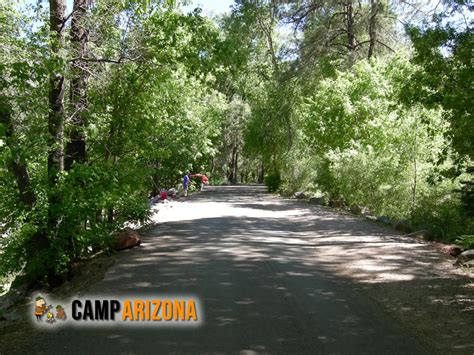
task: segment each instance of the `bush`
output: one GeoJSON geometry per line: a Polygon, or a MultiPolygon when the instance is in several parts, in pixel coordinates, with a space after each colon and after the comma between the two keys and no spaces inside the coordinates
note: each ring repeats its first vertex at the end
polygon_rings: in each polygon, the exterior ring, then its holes
{"type": "Polygon", "coordinates": [[[474,249],[474,235],[462,235],[455,240],[456,242],[457,243],[461,245],[466,249],[474,249]]]}
{"type": "Polygon", "coordinates": [[[275,172],[275,173],[270,174],[265,176],[265,185],[266,185],[269,192],[277,192],[280,187],[282,182],[280,174],[275,172]]]}
{"type": "Polygon", "coordinates": [[[416,207],[411,216],[411,223],[415,229],[429,229],[437,239],[452,242],[457,236],[466,232],[469,227],[463,217],[462,206],[459,196],[455,194],[448,194],[444,195],[433,189],[430,194],[422,197],[418,202],[416,207]]]}
{"type": "Polygon", "coordinates": [[[405,59],[395,58],[387,63],[378,61],[357,63],[351,71],[338,72],[336,76],[322,80],[312,95],[304,99],[297,110],[302,122],[302,133],[287,156],[283,171],[283,183],[273,176],[268,177],[269,190],[276,190],[278,185],[292,190],[319,191],[333,199],[343,199],[349,206],[355,204],[368,207],[372,214],[388,216],[392,219],[409,220],[415,228],[431,230],[436,237],[449,241],[462,234],[472,234],[472,224],[464,211],[471,207],[470,175],[457,176],[449,174],[459,163],[448,138],[449,126],[443,117],[445,113],[440,107],[427,108],[417,104],[403,105],[399,98],[403,90],[401,84],[413,69],[405,59]],[[457,192],[461,187],[460,182],[464,182],[463,201],[457,192]]]}

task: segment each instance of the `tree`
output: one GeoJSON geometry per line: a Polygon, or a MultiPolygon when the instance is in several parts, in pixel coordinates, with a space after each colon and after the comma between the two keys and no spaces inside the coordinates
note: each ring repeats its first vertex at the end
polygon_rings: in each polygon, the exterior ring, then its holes
{"type": "MultiPolygon", "coordinates": [[[[472,164],[474,157],[474,121],[472,115],[472,97],[474,96],[472,62],[472,53],[474,49],[472,12],[473,8],[463,1],[446,1],[447,8],[444,14],[434,16],[432,23],[425,23],[422,27],[411,25],[407,26],[407,30],[413,43],[415,51],[413,62],[420,66],[420,70],[414,75],[412,80],[407,84],[408,93],[404,98],[409,102],[420,102],[430,107],[440,105],[445,108],[445,118],[450,124],[449,136],[452,141],[452,145],[459,155],[457,166],[445,173],[451,176],[458,176],[465,171],[469,174],[464,179],[464,184],[461,191],[466,210],[470,217],[474,216],[474,171],[472,164]]],[[[439,156],[439,162],[446,160],[446,151],[439,156]]]]}
{"type": "MultiPolygon", "coordinates": [[[[415,50],[413,61],[421,67],[409,84],[412,101],[418,101],[431,106],[442,105],[446,110],[446,119],[451,123],[451,133],[453,140],[453,145],[459,153],[474,158],[474,121],[472,117],[471,102],[474,94],[472,85],[473,77],[472,67],[473,35],[472,30],[473,20],[469,23],[463,21],[457,25],[445,20],[447,15],[434,17],[434,23],[420,27],[411,26],[407,28],[415,50]]],[[[449,2],[454,11],[460,11],[463,16],[473,10],[461,3],[453,2],[449,2]]]]}
{"type": "Polygon", "coordinates": [[[393,51],[394,38],[397,38],[393,10],[391,4],[385,1],[373,0],[365,2],[346,1],[340,2],[317,1],[309,0],[307,1],[290,1],[288,6],[284,7],[282,14],[284,21],[293,25],[296,31],[303,31],[303,38],[299,46],[301,55],[299,59],[301,67],[311,66],[323,56],[334,58],[346,57],[348,66],[353,65],[357,60],[366,57],[371,58],[378,52],[393,51]]]}
{"type": "Polygon", "coordinates": [[[71,18],[71,50],[74,57],[71,63],[70,98],[73,113],[70,118],[71,124],[70,124],[68,141],[66,145],[65,158],[65,169],[69,171],[74,162],[84,162],[86,159],[86,152],[85,129],[86,122],[85,117],[87,106],[87,99],[86,95],[87,87],[87,62],[80,59],[87,56],[87,49],[88,31],[85,27],[86,14],[89,0],[74,0],[71,18]]]}

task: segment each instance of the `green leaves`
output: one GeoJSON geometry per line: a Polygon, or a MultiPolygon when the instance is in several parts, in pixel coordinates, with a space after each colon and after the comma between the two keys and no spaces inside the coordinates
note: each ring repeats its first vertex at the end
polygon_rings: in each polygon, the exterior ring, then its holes
{"type": "Polygon", "coordinates": [[[474,88],[472,84],[474,77],[472,69],[472,54],[474,47],[472,28],[473,23],[472,16],[472,9],[463,3],[449,2],[448,4],[465,18],[465,23],[453,24],[453,19],[446,15],[442,17],[436,17],[433,22],[422,27],[411,26],[406,29],[413,43],[415,50],[413,62],[419,65],[419,69],[415,74],[412,80],[406,83],[407,90],[412,95],[407,95],[409,100],[416,101],[430,106],[441,105],[446,109],[445,117],[451,124],[450,134],[453,140],[453,147],[462,155],[467,155],[472,159],[474,155],[474,121],[472,117],[472,97],[474,97],[474,88]]]}
{"type": "MultiPolygon", "coordinates": [[[[65,26],[65,41],[58,53],[51,52],[47,12],[38,7],[34,16],[16,11],[12,2],[0,4],[0,41],[5,54],[0,58],[1,90],[12,112],[9,126],[0,125],[1,160],[20,163],[28,173],[29,188],[37,200],[32,212],[18,205],[18,185],[5,163],[0,168],[0,184],[4,198],[0,204],[0,224],[8,236],[2,272],[21,270],[25,261],[26,243],[33,234],[45,229],[52,214],[59,218],[48,234],[51,243],[44,255],[36,255],[33,266],[40,269],[42,257],[59,273],[65,272],[71,259],[108,246],[110,233],[130,221],[144,221],[148,216],[147,197],[162,187],[174,187],[185,170],[216,173],[212,178],[251,179],[266,180],[273,190],[308,188],[372,208],[374,212],[421,221],[425,218],[442,227],[443,216],[458,215],[459,200],[453,193],[459,186],[459,175],[472,153],[473,132],[472,105],[472,33],[438,19],[431,26],[409,29],[415,51],[413,59],[382,56],[393,43],[380,29],[390,29],[394,23],[387,5],[381,3],[377,19],[369,26],[376,26],[376,37],[366,32],[371,9],[365,4],[354,10],[355,28],[347,27],[351,3],[320,4],[326,11],[312,12],[295,38],[277,29],[284,8],[267,3],[239,2],[216,24],[198,11],[185,15],[176,11],[176,1],[113,0],[94,3],[81,18],[87,33],[87,45],[79,50],[70,42],[68,22],[65,26]],[[67,145],[69,133],[76,125],[78,107],[84,123],[79,132],[85,136],[87,160],[60,174],[56,184],[47,185],[48,151],[67,145]],[[64,75],[67,92],[55,96],[64,103],[65,139],[59,134],[54,145],[48,142],[50,75],[64,75]],[[378,59],[358,61],[371,39],[376,38],[378,59]],[[348,57],[346,34],[350,29],[358,39],[348,57]],[[72,93],[72,78],[83,79],[80,95],[72,93]],[[48,196],[62,196],[55,201],[48,206],[48,196]],[[450,138],[458,154],[453,153],[450,138]]],[[[298,10],[300,3],[287,9],[298,10]]]]}

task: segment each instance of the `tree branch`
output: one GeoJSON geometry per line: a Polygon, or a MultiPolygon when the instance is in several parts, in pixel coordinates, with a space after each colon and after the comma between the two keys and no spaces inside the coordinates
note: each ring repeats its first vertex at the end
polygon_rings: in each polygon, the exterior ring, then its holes
{"type": "Polygon", "coordinates": [[[138,62],[140,58],[140,57],[135,58],[131,58],[121,57],[119,59],[103,58],[80,57],[76,57],[71,59],[70,58],[69,62],[80,61],[90,62],[105,63],[121,64],[125,62],[125,61],[134,62],[138,62]]]}

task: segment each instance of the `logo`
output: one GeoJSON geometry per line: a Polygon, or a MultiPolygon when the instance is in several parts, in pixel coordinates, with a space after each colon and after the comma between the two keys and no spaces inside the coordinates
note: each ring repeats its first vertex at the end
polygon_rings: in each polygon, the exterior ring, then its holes
{"type": "Polygon", "coordinates": [[[44,321],[50,324],[54,324],[57,320],[62,321],[66,321],[66,316],[65,309],[60,304],[53,308],[53,305],[48,305],[44,297],[38,295],[35,300],[35,307],[34,314],[38,323],[44,321]]]}
{"type": "Polygon", "coordinates": [[[34,302],[34,324],[39,327],[49,327],[53,324],[57,325],[94,326],[168,326],[199,326],[203,319],[202,307],[197,297],[165,295],[153,296],[148,295],[128,297],[107,297],[103,296],[78,298],[51,303],[45,297],[38,295],[34,302]]]}

